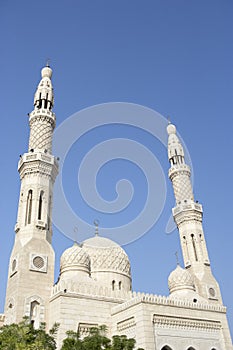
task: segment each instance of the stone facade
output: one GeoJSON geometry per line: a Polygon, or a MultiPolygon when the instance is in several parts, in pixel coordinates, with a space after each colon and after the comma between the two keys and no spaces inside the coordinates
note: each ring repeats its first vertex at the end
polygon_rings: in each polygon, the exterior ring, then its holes
{"type": "Polygon", "coordinates": [[[185,161],[183,148],[176,134],[175,125],[168,125],[168,157],[171,165],[169,176],[173,185],[177,205],[173,210],[173,215],[179,231],[185,269],[179,266],[170,274],[168,281],[170,295],[166,297],[133,292],[131,288],[131,275],[130,262],[126,253],[118,244],[106,238],[99,236],[97,229],[95,237],[86,240],[80,246],[76,243],[62,254],[60,262],[60,277],[54,285],[54,252],[51,244],[52,236],[51,220],[53,195],[53,186],[58,170],[57,161],[52,154],[52,138],[56,120],[52,109],[54,100],[51,80],[52,70],[46,66],[42,71],[42,77],[35,94],[33,111],[29,116],[30,131],[29,150],[20,159],[18,167],[21,183],[17,222],[15,226],[15,241],[9,264],[8,282],[4,315],[0,315],[0,325],[19,322],[25,314],[36,327],[45,320],[49,329],[56,322],[60,323],[57,339],[57,346],[59,350],[68,330],[79,331],[81,337],[86,337],[91,327],[105,324],[108,328],[108,335],[123,334],[136,339],[137,346],[149,350],[233,350],[226,314],[226,309],[222,302],[221,293],[217,282],[212,273],[202,225],[202,205],[195,202],[190,178],[191,172],[185,161]]]}

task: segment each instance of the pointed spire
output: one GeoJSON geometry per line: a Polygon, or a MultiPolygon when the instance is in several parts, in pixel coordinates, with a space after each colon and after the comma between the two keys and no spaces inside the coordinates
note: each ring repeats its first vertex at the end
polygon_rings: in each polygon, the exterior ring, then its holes
{"type": "Polygon", "coordinates": [[[49,60],[46,65],[41,71],[41,76],[42,78],[37,88],[34,98],[34,106],[36,110],[43,109],[48,110],[52,110],[54,104],[54,100],[53,89],[51,80],[52,74],[52,70],[49,65],[49,60]]]}

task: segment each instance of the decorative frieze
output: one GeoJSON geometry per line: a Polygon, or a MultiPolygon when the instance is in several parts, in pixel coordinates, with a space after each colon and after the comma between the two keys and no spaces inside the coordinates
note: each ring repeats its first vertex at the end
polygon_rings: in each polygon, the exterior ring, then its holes
{"type": "Polygon", "coordinates": [[[135,318],[134,317],[130,317],[132,318],[129,318],[125,320],[121,321],[117,323],[117,331],[120,332],[121,332],[125,330],[136,326],[135,318]]]}
{"type": "Polygon", "coordinates": [[[99,326],[98,325],[96,322],[96,324],[86,323],[79,323],[78,328],[78,333],[81,339],[82,339],[90,334],[91,329],[99,326]]]}
{"type": "Polygon", "coordinates": [[[158,314],[154,314],[153,317],[153,323],[155,328],[159,328],[180,329],[191,331],[217,332],[221,329],[221,325],[220,321],[205,320],[201,319],[189,318],[178,316],[180,317],[170,316],[166,316],[158,314]]]}

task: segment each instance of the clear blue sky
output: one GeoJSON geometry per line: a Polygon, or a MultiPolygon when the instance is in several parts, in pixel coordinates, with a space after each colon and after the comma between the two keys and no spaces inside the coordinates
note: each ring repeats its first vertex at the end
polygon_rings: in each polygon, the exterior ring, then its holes
{"type": "MultiPolygon", "coordinates": [[[[1,68],[1,147],[2,151],[0,176],[2,185],[0,206],[1,210],[0,279],[0,297],[3,310],[8,261],[13,242],[20,182],[17,172],[18,156],[27,150],[29,128],[26,114],[33,109],[33,94],[40,78],[40,71],[49,56],[54,73],[53,82],[55,93],[55,110],[58,125],[72,114],[86,107],[105,102],[119,101],[140,104],[153,109],[165,116],[170,116],[183,138],[191,156],[195,174],[194,195],[204,206],[204,228],[213,271],[220,284],[224,301],[228,308],[228,317],[233,331],[233,309],[232,300],[233,232],[232,228],[233,206],[232,174],[233,126],[233,3],[229,0],[175,0],[127,1],[123,0],[73,1],[11,1],[1,0],[0,5],[1,68]]],[[[180,252],[177,231],[167,236],[165,229],[174,201],[171,185],[167,180],[167,197],[163,213],[155,226],[142,238],[124,247],[132,261],[133,289],[158,294],[168,294],[167,277],[175,265],[175,250],[180,252]]],[[[165,174],[169,166],[165,147],[145,133],[123,127],[116,131],[117,137],[133,137],[156,153],[165,174]]],[[[77,187],[77,164],[73,162],[74,167],[68,166],[64,179],[64,187],[74,210],[80,210],[72,190],[77,187]]],[[[72,243],[54,227],[54,245],[56,252],[56,277],[59,269],[59,257],[62,251],[72,243]]],[[[139,170],[134,177],[136,198],[135,206],[136,214],[145,198],[144,193],[145,180],[139,170]]],[[[112,179],[110,163],[99,182],[100,192],[108,198],[108,191],[114,184],[107,179],[112,179]]],[[[128,164],[124,167],[112,161],[112,171],[119,173],[122,168],[126,168],[123,178],[137,172],[128,164]]],[[[103,225],[113,227],[117,221],[117,217],[96,214],[103,225]]],[[[83,142],[73,148],[73,157],[78,159],[83,150],[83,142]]],[[[86,220],[92,223],[94,214],[84,216],[90,210],[84,206],[80,211],[86,220]]],[[[100,141],[101,133],[93,133],[84,143],[100,141]]],[[[113,136],[115,131],[111,129],[108,133],[113,136]]],[[[104,140],[107,130],[102,130],[104,140]]],[[[118,219],[125,221],[127,216],[118,219]]]]}

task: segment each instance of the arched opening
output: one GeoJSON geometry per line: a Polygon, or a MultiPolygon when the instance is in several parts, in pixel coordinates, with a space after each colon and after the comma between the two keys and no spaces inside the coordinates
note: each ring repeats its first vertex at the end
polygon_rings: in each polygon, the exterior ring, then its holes
{"type": "Polygon", "coordinates": [[[33,191],[31,190],[28,191],[27,201],[26,208],[25,225],[30,224],[31,222],[32,206],[32,197],[33,191]]]}
{"type": "Polygon", "coordinates": [[[167,345],[163,346],[164,347],[160,350],[172,350],[172,348],[167,345]]]}
{"type": "Polygon", "coordinates": [[[186,350],[195,350],[195,348],[191,347],[190,347],[186,350]]]}
{"type": "Polygon", "coordinates": [[[121,290],[122,286],[122,282],[120,280],[119,285],[119,290],[121,290]]]}
{"type": "Polygon", "coordinates": [[[43,197],[44,193],[42,190],[40,193],[39,199],[38,214],[38,220],[41,220],[42,216],[42,211],[43,197]]]}
{"type": "Polygon", "coordinates": [[[194,234],[191,234],[192,243],[194,252],[195,260],[198,261],[197,252],[196,248],[196,244],[194,236],[194,234]]]}
{"type": "Polygon", "coordinates": [[[49,197],[49,202],[47,216],[47,224],[48,230],[50,230],[51,224],[51,217],[52,205],[51,194],[49,197]]]}
{"type": "Polygon", "coordinates": [[[38,301],[35,300],[31,302],[30,307],[30,321],[31,323],[36,329],[39,328],[40,324],[40,314],[39,307],[40,305],[38,301]]]}
{"type": "Polygon", "coordinates": [[[115,288],[115,280],[113,280],[112,283],[112,289],[114,292],[115,288]]]}

